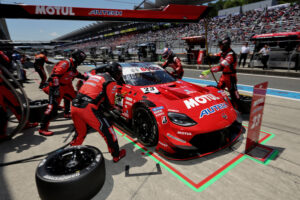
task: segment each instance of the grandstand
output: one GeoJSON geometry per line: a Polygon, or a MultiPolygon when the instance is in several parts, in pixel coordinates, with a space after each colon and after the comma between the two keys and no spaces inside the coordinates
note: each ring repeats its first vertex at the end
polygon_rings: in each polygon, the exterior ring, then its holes
{"type": "MultiPolygon", "coordinates": [[[[204,22],[200,21],[199,23],[184,24],[172,23],[152,23],[132,22],[128,23],[120,22],[98,23],[81,29],[66,35],[59,38],[60,40],[67,39],[75,41],[67,45],[56,48],[62,50],[80,48],[87,50],[92,47],[101,47],[105,46],[113,48],[118,45],[125,45],[130,49],[134,49],[139,44],[147,42],[152,42],[156,43],[158,53],[160,53],[161,49],[166,46],[172,47],[176,53],[184,53],[184,42],[180,39],[183,37],[201,35],[205,35],[204,22]],[[98,30],[96,26],[101,27],[101,31],[96,32],[98,30]]],[[[239,44],[249,41],[252,36],[256,34],[280,32],[300,31],[300,8],[299,4],[285,4],[281,5],[271,6],[264,9],[256,9],[235,15],[219,16],[210,19],[208,27],[208,41],[210,45],[214,45],[217,40],[224,35],[229,35],[232,39],[236,49],[239,49],[239,44]]]]}

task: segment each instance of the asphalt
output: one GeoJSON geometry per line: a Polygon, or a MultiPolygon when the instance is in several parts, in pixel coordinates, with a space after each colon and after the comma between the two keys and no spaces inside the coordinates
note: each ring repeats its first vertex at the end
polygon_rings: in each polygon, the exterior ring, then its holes
{"type": "MultiPolygon", "coordinates": [[[[267,200],[271,199],[278,200],[292,200],[299,199],[300,193],[300,163],[299,159],[300,145],[300,129],[299,125],[300,113],[300,105],[298,100],[278,98],[273,96],[267,96],[260,134],[260,143],[276,151],[264,162],[258,161],[264,154],[264,149],[256,149],[256,158],[244,154],[245,139],[233,149],[226,149],[212,155],[188,161],[169,161],[156,154],[153,148],[142,148],[133,141],[137,138],[133,138],[118,131],[118,140],[121,148],[126,148],[127,156],[118,163],[113,163],[103,138],[97,133],[93,131],[87,135],[83,145],[91,145],[100,149],[104,154],[106,169],[106,180],[103,187],[92,200],[102,200],[106,199],[113,200],[137,200],[141,199],[150,200],[156,199],[161,200],[170,199],[174,200],[191,199],[220,200],[243,200],[267,200]]],[[[48,138],[37,133],[38,128],[27,129],[15,135],[12,140],[0,143],[0,163],[9,162],[52,151],[70,142],[73,135],[72,121],[64,118],[60,110],[59,116],[50,124],[50,129],[56,133],[48,138]]],[[[31,200],[40,199],[37,190],[35,180],[35,171],[41,159],[35,159],[28,162],[0,167],[0,200],[31,200]]],[[[39,77],[32,69],[28,69],[28,75],[29,81],[24,88],[31,100],[46,99],[47,95],[38,89],[39,77]]],[[[244,116],[243,124],[247,132],[248,116],[244,116]]],[[[79,70],[83,72],[92,68],[87,66],[80,66],[79,70]]],[[[16,125],[14,118],[8,126],[12,127],[16,125]]],[[[255,71],[256,69],[241,69],[255,71]]],[[[276,72],[281,69],[269,71],[276,72]]],[[[261,69],[257,69],[258,74],[261,69]]]]}

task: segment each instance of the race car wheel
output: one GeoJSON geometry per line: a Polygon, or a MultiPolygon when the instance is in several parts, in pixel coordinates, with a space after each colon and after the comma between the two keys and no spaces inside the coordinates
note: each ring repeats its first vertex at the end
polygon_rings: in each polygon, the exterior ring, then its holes
{"type": "Polygon", "coordinates": [[[137,135],[139,142],[146,146],[153,146],[157,145],[158,141],[158,130],[156,122],[154,117],[148,107],[144,106],[143,106],[136,108],[134,112],[135,113],[133,119],[133,128],[135,132],[137,135]]]}
{"type": "Polygon", "coordinates": [[[40,163],[36,171],[36,183],[39,195],[42,200],[63,200],[70,199],[74,200],[85,199],[90,199],[97,194],[102,187],[105,181],[105,164],[103,156],[100,150],[91,146],[74,146],[58,151],[51,154],[40,163]]]}

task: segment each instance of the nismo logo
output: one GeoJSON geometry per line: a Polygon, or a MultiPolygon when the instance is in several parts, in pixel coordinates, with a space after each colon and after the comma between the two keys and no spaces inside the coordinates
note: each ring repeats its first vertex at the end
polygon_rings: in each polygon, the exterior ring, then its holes
{"type": "Polygon", "coordinates": [[[89,12],[89,15],[99,15],[114,16],[122,16],[122,11],[110,10],[93,10],[89,12]]]}

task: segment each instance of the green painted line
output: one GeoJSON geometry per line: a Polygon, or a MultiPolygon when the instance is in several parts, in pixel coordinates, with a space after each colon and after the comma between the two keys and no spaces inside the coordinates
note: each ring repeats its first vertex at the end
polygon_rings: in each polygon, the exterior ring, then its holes
{"type": "Polygon", "coordinates": [[[245,160],[246,157],[243,156],[235,162],[224,170],[224,171],[220,173],[205,184],[199,188],[197,192],[201,192],[205,190],[208,187],[219,179],[235,167],[244,160],[245,160]]]}
{"type": "MultiPolygon", "coordinates": [[[[248,158],[255,161],[256,162],[264,165],[268,165],[270,162],[272,160],[278,155],[279,151],[275,150],[269,158],[264,162],[263,162],[245,154],[240,158],[228,167],[223,171],[214,177],[209,181],[203,185],[199,188],[194,187],[194,186],[187,181],[175,172],[169,168],[169,167],[162,163],[149,153],[149,151],[146,151],[127,137],[125,133],[124,138],[138,148],[145,152],[145,155],[148,156],[158,164],[160,165],[177,178],[190,188],[196,192],[201,192],[203,191],[227,173],[234,168],[240,163],[247,158],[248,158]]],[[[267,133],[271,135],[271,136],[264,140],[261,144],[264,144],[275,136],[275,134],[266,131],[260,130],[267,133]]],[[[115,129],[115,131],[120,135],[124,135],[119,132],[119,131],[115,129]]]]}

